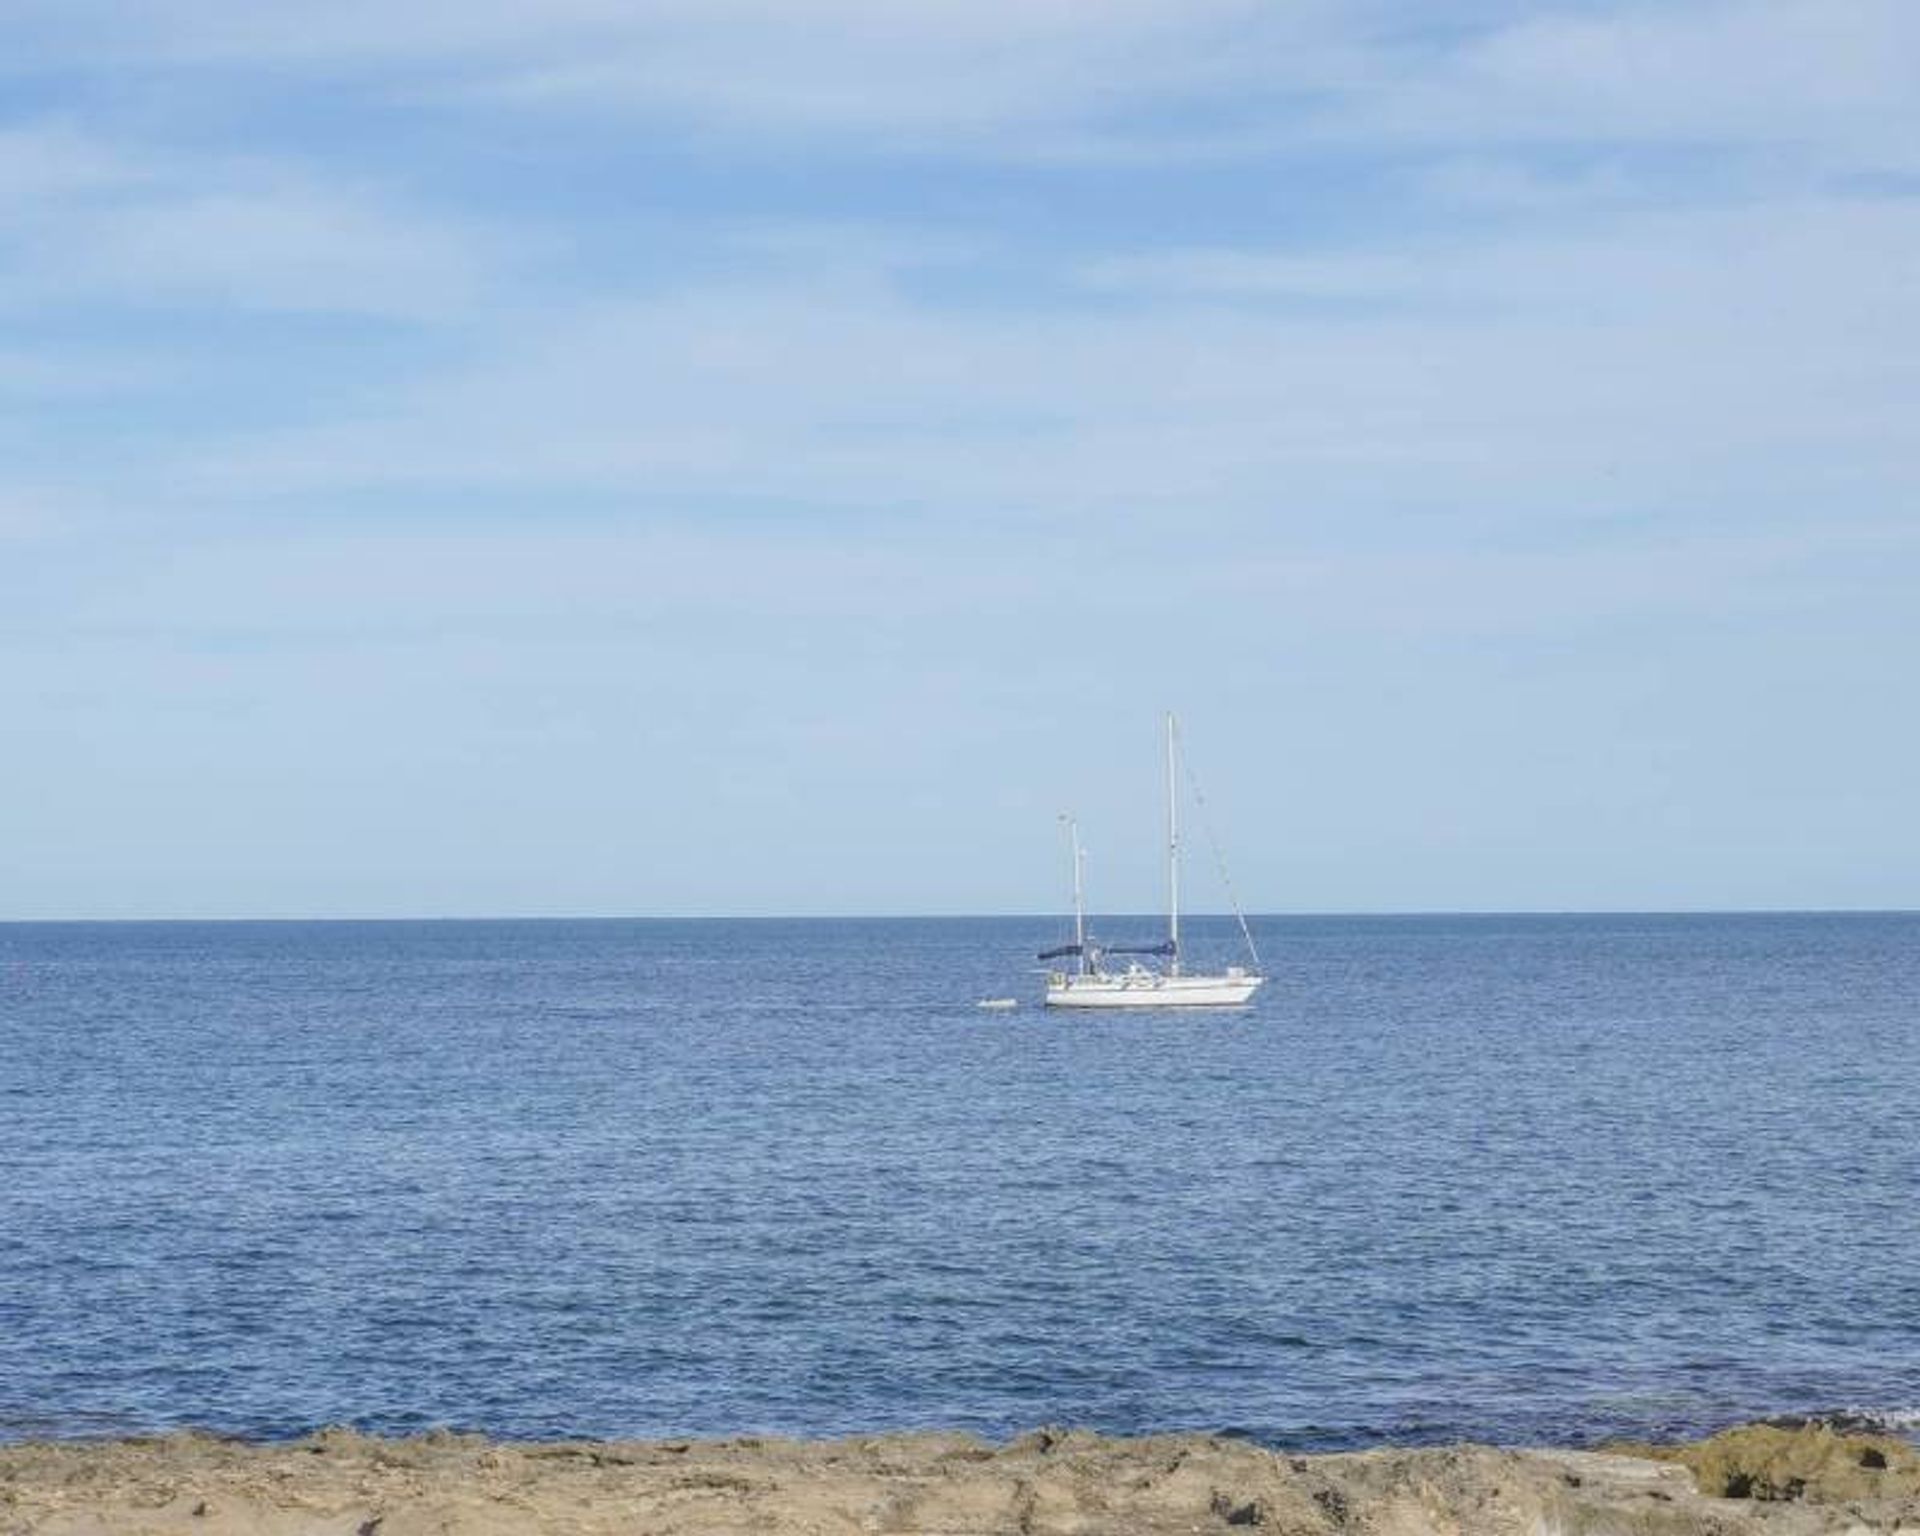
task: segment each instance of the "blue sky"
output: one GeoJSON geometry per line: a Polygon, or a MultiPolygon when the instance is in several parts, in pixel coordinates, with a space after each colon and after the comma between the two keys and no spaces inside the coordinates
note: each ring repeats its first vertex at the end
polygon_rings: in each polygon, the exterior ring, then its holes
{"type": "Polygon", "coordinates": [[[1920,432],[1920,9],[1891,0],[1518,4],[762,0],[257,6],[230,0],[13,0],[0,33],[0,917],[1042,911],[1063,899],[1056,811],[1080,814],[1097,906],[1155,906],[1158,712],[1178,707],[1246,902],[1268,911],[1920,905],[1920,432]]]}

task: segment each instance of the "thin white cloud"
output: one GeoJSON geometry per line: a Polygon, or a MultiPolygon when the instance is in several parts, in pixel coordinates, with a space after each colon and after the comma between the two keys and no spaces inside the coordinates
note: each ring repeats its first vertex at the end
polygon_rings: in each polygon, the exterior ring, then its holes
{"type": "Polygon", "coordinates": [[[123,145],[111,144],[71,122],[57,119],[0,127],[0,232],[29,220],[45,200],[67,201],[124,190],[151,182],[157,173],[146,154],[123,145]]]}
{"type": "Polygon", "coordinates": [[[1660,207],[1588,208],[1581,219],[1494,231],[1459,227],[1408,238],[1391,254],[1322,243],[1306,247],[1176,247],[1095,259],[1079,268],[1079,280],[1093,291],[1148,300],[1371,300],[1407,306],[1432,319],[1463,318],[1502,321],[1530,312],[1662,326],[1695,326],[1765,304],[1772,324],[1818,328],[1853,318],[1871,330],[1920,326],[1920,304],[1909,276],[1920,253],[1920,207],[1902,201],[1839,197],[1809,197],[1703,210],[1660,207]]]}
{"type": "Polygon", "coordinates": [[[164,305],[425,318],[457,311],[484,291],[490,268],[505,261],[511,243],[456,216],[424,214],[398,191],[254,156],[131,148],[108,136],[58,123],[15,128],[0,138],[0,306],[79,304],[164,305]]]}
{"type": "Polygon", "coordinates": [[[1368,253],[1302,254],[1233,248],[1188,248],[1099,257],[1081,267],[1078,281],[1096,292],[1140,296],[1253,300],[1390,300],[1429,285],[1432,275],[1416,256],[1368,253]]]}
{"type": "Polygon", "coordinates": [[[1662,168],[1606,157],[1577,168],[1562,166],[1549,169],[1519,153],[1469,153],[1436,157],[1423,166],[1415,180],[1423,205],[1438,220],[1485,216],[1536,221],[1559,221],[1676,204],[1715,206],[1747,202],[1773,193],[1773,178],[1764,169],[1737,165],[1721,167],[1711,187],[1703,187],[1700,176],[1683,168],[1662,168]]]}
{"type": "Polygon", "coordinates": [[[488,0],[394,8],[361,0],[271,8],[205,0],[43,0],[25,7],[44,55],[215,69],[301,69],[357,81],[385,97],[437,92],[680,124],[719,134],[825,134],[882,152],[917,147],[1045,159],[1258,157],[1322,141],[1480,146],[1670,141],[1798,147],[1815,154],[1910,164],[1918,113],[1909,62],[1920,50],[1920,13],[1902,0],[1698,0],[1542,9],[1490,1],[1454,7],[1440,27],[1384,3],[1260,5],[1253,0],[1118,0],[1095,8],[1062,0],[933,0],[906,7],[843,0],[654,0],[641,6],[601,0],[488,0]]]}
{"type": "Polygon", "coordinates": [[[1838,593],[1860,597],[1876,585],[1892,590],[1920,556],[1920,529],[1903,520],[1852,514],[1793,526],[1759,520],[1712,528],[1676,528],[1664,522],[1622,527],[1595,526],[1550,548],[1474,547],[1469,543],[1350,549],[1307,555],[1258,554],[1215,573],[1216,598],[1224,602],[1272,601],[1318,633],[1377,637],[1384,631],[1432,637],[1477,633],[1542,635],[1582,631],[1594,626],[1699,620],[1703,593],[1714,594],[1714,619],[1765,617],[1784,620],[1832,605],[1838,593]]]}
{"type": "Polygon", "coordinates": [[[1915,122],[1912,60],[1920,54],[1920,13],[1902,0],[1708,0],[1687,6],[1625,6],[1608,15],[1542,15],[1488,37],[1463,52],[1450,87],[1475,104],[1467,110],[1486,123],[1526,123],[1563,136],[1738,138],[1769,142],[1828,139],[1861,148],[1886,128],[1915,122]]]}
{"type": "Polygon", "coordinates": [[[725,286],[689,284],[656,300],[550,308],[502,327],[461,376],[398,382],[361,419],[199,446],[166,473],[221,498],[307,497],[342,490],[488,489],[507,494],[613,495],[654,509],[731,500],[957,515],[972,507],[1082,517],[1117,507],[1204,507],[1241,520],[1272,506],[1541,505],[1642,504],[1700,492],[1770,499],[1807,492],[1811,476],[1913,494],[1912,465],[1896,423],[1920,404],[1908,360],[1920,345],[1920,312],[1905,273],[1920,261],[1920,207],[1834,200],[1715,213],[1635,213],[1570,233],[1432,243],[1389,258],[1218,248],[1108,258],[1078,270],[1097,303],[944,307],[865,269],[857,282],[805,269],[725,286]]]}
{"type": "Polygon", "coordinates": [[[56,273],[47,271],[42,281],[115,297],[204,303],[235,309],[425,318],[457,311],[474,301],[484,283],[473,235],[424,220],[350,192],[278,178],[242,189],[129,202],[68,227],[83,247],[56,273]]]}
{"type": "Polygon", "coordinates": [[[156,365],[152,357],[92,347],[60,353],[17,347],[0,351],[0,400],[16,408],[24,404],[61,404],[107,396],[135,394],[166,382],[170,372],[156,365]]]}
{"type": "Polygon", "coordinates": [[[23,544],[39,541],[50,536],[61,526],[60,520],[51,515],[45,507],[32,500],[0,489],[0,544],[23,544]]]}
{"type": "MultiPolygon", "coordinates": [[[[1094,9],[1065,0],[931,1],[910,6],[876,6],[851,0],[656,0],[642,6],[591,0],[478,0],[466,5],[421,5],[398,10],[357,0],[264,12],[243,5],[147,0],[105,6],[78,1],[34,7],[47,52],[100,48],[123,64],[148,59],[178,65],[227,66],[266,62],[328,70],[400,63],[447,83],[455,76],[498,93],[648,112],[675,111],[711,123],[864,128],[877,123],[961,128],[1064,121],[1113,103],[1183,94],[1247,67],[1235,60],[1235,35],[1250,22],[1272,37],[1276,23],[1256,0],[1119,0],[1094,9]]],[[[1307,47],[1334,8],[1319,3],[1295,7],[1283,33],[1307,47]]]]}
{"type": "MultiPolygon", "coordinates": [[[[723,131],[883,132],[900,137],[878,149],[986,140],[1009,148],[1021,137],[1185,100],[1244,77],[1229,38],[1258,11],[1238,0],[1212,0],[1198,5],[1122,4],[1094,13],[1075,5],[934,5],[900,8],[833,3],[656,9],[605,52],[503,71],[486,87],[512,100],[664,115],[723,131]]],[[[1303,50],[1313,39],[1305,30],[1296,39],[1303,50]]]]}

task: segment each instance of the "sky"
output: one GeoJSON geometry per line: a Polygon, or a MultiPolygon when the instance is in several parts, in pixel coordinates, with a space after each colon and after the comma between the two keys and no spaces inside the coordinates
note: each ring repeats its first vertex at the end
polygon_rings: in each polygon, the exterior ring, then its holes
{"type": "MultiPolygon", "coordinates": [[[[488,0],[262,5],[239,0],[5,0],[0,5],[0,919],[1050,912],[1067,900],[1059,812],[1078,815],[1097,910],[1154,910],[1160,899],[1160,716],[1174,708],[1242,902],[1274,912],[1920,907],[1920,9],[1905,0],[1469,0],[1426,6],[1358,0],[488,0]]],[[[1225,904],[1201,843],[1191,900],[1225,904]]]]}

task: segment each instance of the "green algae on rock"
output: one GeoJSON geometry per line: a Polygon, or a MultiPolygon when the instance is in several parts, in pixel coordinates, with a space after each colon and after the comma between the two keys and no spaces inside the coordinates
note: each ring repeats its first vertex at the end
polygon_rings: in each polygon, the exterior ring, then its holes
{"type": "Polygon", "coordinates": [[[1668,1445],[1632,1443],[1608,1445],[1607,1451],[1682,1464],[1693,1472],[1700,1493],[1719,1498],[1830,1503],[1920,1495],[1920,1451],[1901,1439],[1886,1435],[1842,1431],[1816,1421],[1791,1427],[1768,1424],[1741,1425],[1696,1442],[1668,1445]]]}

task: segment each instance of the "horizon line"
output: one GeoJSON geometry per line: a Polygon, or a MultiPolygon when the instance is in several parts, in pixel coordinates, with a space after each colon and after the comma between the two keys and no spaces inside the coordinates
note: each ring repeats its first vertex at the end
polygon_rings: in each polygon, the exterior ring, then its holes
{"type": "MultiPolygon", "coordinates": [[[[1063,915],[1054,911],[1027,912],[944,911],[895,913],[790,913],[764,912],[461,914],[190,915],[95,917],[0,917],[0,927],[85,926],[394,924],[663,923],[710,922],[771,923],[998,921],[1056,921],[1063,915]]],[[[1743,907],[1513,907],[1491,907],[1256,911],[1247,913],[1247,921],[1379,920],[1472,918],[1735,917],[1920,916],[1920,907],[1829,906],[1825,907],[1747,906],[1743,907]]],[[[1097,914],[1108,921],[1163,921],[1166,914],[1146,911],[1097,914]]],[[[1233,920],[1234,912],[1183,912],[1184,918],[1233,920]]]]}

